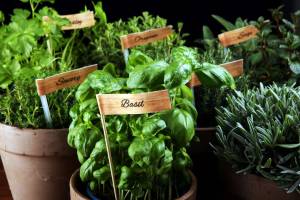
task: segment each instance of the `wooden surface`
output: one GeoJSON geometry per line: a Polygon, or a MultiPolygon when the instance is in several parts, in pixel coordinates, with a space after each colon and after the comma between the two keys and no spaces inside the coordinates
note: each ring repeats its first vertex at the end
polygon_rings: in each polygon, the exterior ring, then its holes
{"type": "Polygon", "coordinates": [[[0,157],[0,200],[12,200],[11,192],[10,192],[8,184],[5,173],[3,167],[2,162],[0,157]]]}
{"type": "MultiPolygon", "coordinates": [[[[225,68],[233,77],[237,77],[243,74],[243,59],[240,59],[235,61],[219,65],[225,68]]],[[[190,88],[191,87],[195,87],[201,85],[201,83],[196,75],[193,72],[191,80],[189,83],[190,88]]]]}
{"type": "Polygon", "coordinates": [[[106,115],[114,115],[133,114],[137,114],[150,113],[162,111],[171,109],[171,105],[169,95],[167,90],[162,90],[160,91],[150,92],[146,93],[132,94],[98,94],[97,99],[101,114],[106,115]]]}
{"type": "Polygon", "coordinates": [[[218,35],[220,42],[224,47],[227,47],[232,45],[241,43],[253,38],[257,36],[256,35],[259,31],[255,26],[251,25],[245,27],[233,30],[233,31],[226,32],[218,35]]]}
{"type": "Polygon", "coordinates": [[[89,74],[94,71],[97,70],[97,65],[92,65],[85,67],[81,68],[67,72],[48,77],[44,79],[37,79],[36,81],[37,91],[39,95],[40,96],[45,95],[51,93],[60,89],[72,87],[73,86],[82,83],[88,75],[89,74]]]}
{"type": "Polygon", "coordinates": [[[172,31],[172,26],[166,26],[168,27],[153,29],[142,32],[134,33],[126,35],[124,35],[120,37],[122,47],[123,51],[124,49],[128,49],[139,45],[143,45],[159,40],[161,40],[172,34],[173,30],[172,31]]]}

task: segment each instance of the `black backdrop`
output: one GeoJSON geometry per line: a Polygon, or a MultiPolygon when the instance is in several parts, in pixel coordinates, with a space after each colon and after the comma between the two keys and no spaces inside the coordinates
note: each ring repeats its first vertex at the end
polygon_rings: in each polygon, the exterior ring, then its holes
{"type": "MultiPolygon", "coordinates": [[[[184,22],[184,31],[191,34],[190,42],[201,36],[202,25],[208,25],[216,31],[222,28],[211,18],[211,14],[218,14],[230,20],[233,20],[239,16],[243,18],[256,19],[262,15],[269,16],[268,8],[274,8],[282,4],[285,4],[285,11],[288,12],[295,10],[296,0],[253,0],[249,1],[239,0],[208,0],[204,1],[198,0],[124,0],[102,0],[104,7],[110,21],[119,19],[120,18],[126,18],[141,14],[141,12],[146,11],[156,14],[168,19],[170,24],[174,25],[179,21],[184,22]]],[[[56,0],[54,7],[58,10],[60,14],[65,14],[76,13],[86,5],[90,8],[92,5],[91,0],[56,0]]],[[[4,11],[8,16],[14,7],[26,7],[26,4],[21,3],[19,0],[1,0],[0,5],[0,10],[4,11]]]]}

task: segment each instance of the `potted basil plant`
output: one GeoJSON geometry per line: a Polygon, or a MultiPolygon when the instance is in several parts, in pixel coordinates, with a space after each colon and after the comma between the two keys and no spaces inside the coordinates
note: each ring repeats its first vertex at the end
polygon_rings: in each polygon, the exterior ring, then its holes
{"type": "Polygon", "coordinates": [[[115,168],[115,178],[117,182],[119,199],[163,199],[196,199],[196,178],[190,173],[191,161],[187,149],[194,136],[197,112],[192,102],[192,91],[185,85],[190,81],[192,72],[196,72],[200,80],[209,85],[227,85],[234,88],[233,78],[221,67],[207,63],[200,64],[197,60],[199,55],[194,49],[182,46],[172,49],[171,56],[163,60],[156,60],[135,49],[130,56],[128,64],[123,72],[116,73],[116,65],[108,64],[101,70],[91,73],[78,89],[76,93],[76,103],[69,112],[73,120],[69,129],[68,141],[69,145],[77,150],[78,159],[81,164],[80,170],[74,173],[70,181],[71,193],[71,200],[84,199],[113,199],[110,171],[106,149],[98,112],[97,102],[95,96],[99,93],[139,93],[167,89],[172,101],[172,110],[153,114],[135,115],[107,116],[106,120],[113,161],[115,168]]]}

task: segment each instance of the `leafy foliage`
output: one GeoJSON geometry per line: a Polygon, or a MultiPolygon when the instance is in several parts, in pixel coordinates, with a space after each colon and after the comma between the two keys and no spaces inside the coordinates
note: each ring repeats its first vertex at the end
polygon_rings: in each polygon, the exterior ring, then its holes
{"type": "MultiPolygon", "coordinates": [[[[282,11],[280,6],[279,8],[271,10],[271,19],[267,21],[264,17],[260,17],[255,21],[250,21],[239,18],[236,19],[235,23],[232,23],[217,15],[212,15],[225,29],[227,31],[243,27],[250,24],[256,26],[260,31],[256,38],[240,44],[229,47],[229,48],[233,55],[233,57],[237,59],[244,58],[246,71],[254,85],[258,85],[259,82],[263,82],[269,84],[273,82],[284,82],[299,74],[300,65],[299,54],[300,41],[299,28],[298,24],[300,15],[300,11],[291,14],[291,20],[285,19],[282,11]]],[[[204,45],[207,49],[216,48],[218,42],[208,27],[204,26],[203,31],[204,29],[203,40],[204,45]]]]}
{"type": "MultiPolygon", "coordinates": [[[[44,77],[87,65],[97,63],[102,68],[105,64],[108,71],[110,67],[106,63],[113,63],[119,66],[124,66],[124,61],[120,45],[119,36],[130,32],[139,31],[166,25],[166,20],[159,17],[154,17],[145,12],[142,16],[132,18],[127,21],[107,22],[106,15],[102,8],[101,2],[97,3],[94,8],[97,19],[98,20],[95,26],[91,28],[69,32],[61,32],[61,26],[69,24],[68,20],[60,18],[54,9],[47,7],[39,7],[46,2],[54,3],[50,0],[22,0],[26,3],[30,3],[31,11],[20,9],[15,9],[13,14],[9,23],[0,27],[0,34],[2,39],[0,43],[1,52],[0,53],[0,120],[4,123],[22,128],[45,128],[46,126],[40,101],[36,91],[35,79],[44,77]],[[47,16],[52,19],[47,22],[43,22],[42,17],[47,16]]],[[[67,127],[70,122],[68,113],[74,102],[75,88],[56,92],[47,96],[49,105],[55,128],[67,127]]],[[[183,44],[180,34],[175,33],[164,42],[158,42],[152,45],[136,48],[156,56],[168,55],[172,46],[178,44],[183,44]]],[[[5,18],[0,13],[0,21],[5,18]]],[[[120,71],[121,68],[114,68],[115,71],[120,71]]]]}
{"type": "MultiPolygon", "coordinates": [[[[195,133],[194,127],[197,116],[197,112],[192,103],[192,92],[185,84],[190,80],[192,72],[201,64],[196,60],[199,56],[195,50],[184,46],[172,48],[170,56],[162,60],[157,60],[136,50],[129,56],[128,75],[124,72],[116,73],[116,66],[110,63],[101,70],[91,73],[79,87],[76,93],[76,103],[71,110],[70,114],[73,120],[69,129],[68,141],[69,145],[77,149],[78,158],[81,163],[80,176],[83,181],[89,183],[90,188],[99,195],[110,196],[106,192],[111,188],[108,161],[101,127],[95,95],[99,93],[136,93],[153,91],[163,89],[168,89],[172,102],[172,110],[154,114],[134,115],[107,116],[106,120],[112,154],[114,161],[117,182],[121,199],[167,199],[180,196],[188,187],[190,178],[187,171],[191,164],[191,160],[186,150],[195,133]]],[[[206,82],[216,83],[215,77],[207,77],[206,82]]],[[[232,82],[225,82],[229,79],[222,78],[223,82],[219,83],[231,86],[232,82]]],[[[220,73],[220,77],[225,75],[220,73]]]]}
{"type": "Polygon", "coordinates": [[[217,121],[219,126],[217,128],[217,141],[213,146],[217,155],[232,164],[233,168],[239,173],[253,173],[275,181],[289,192],[296,190],[300,190],[299,186],[300,176],[300,158],[299,154],[300,148],[300,125],[299,127],[300,118],[299,114],[300,108],[300,88],[292,86],[278,86],[274,84],[272,86],[266,87],[261,84],[259,88],[243,92],[236,92],[235,95],[227,96],[227,106],[217,109],[217,121]]]}

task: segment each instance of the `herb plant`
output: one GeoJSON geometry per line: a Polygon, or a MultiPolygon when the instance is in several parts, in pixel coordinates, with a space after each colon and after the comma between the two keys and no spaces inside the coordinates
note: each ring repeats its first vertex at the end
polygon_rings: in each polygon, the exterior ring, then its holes
{"type": "MultiPolygon", "coordinates": [[[[62,32],[60,27],[69,23],[67,19],[61,19],[56,11],[51,8],[47,7],[40,8],[43,3],[48,2],[52,3],[55,1],[49,0],[21,0],[30,4],[31,11],[20,9],[15,9],[10,21],[8,24],[3,24],[0,29],[1,40],[0,45],[1,50],[0,57],[0,119],[3,123],[23,128],[44,128],[46,125],[40,101],[36,91],[35,79],[44,77],[87,65],[97,63],[102,67],[109,62],[122,67],[124,60],[121,50],[119,38],[120,35],[167,25],[165,20],[159,17],[153,17],[146,12],[142,16],[133,18],[128,21],[120,21],[108,23],[106,19],[106,15],[102,9],[101,3],[94,5],[95,15],[98,20],[94,27],[81,30],[62,32]],[[47,22],[42,21],[43,16],[48,16],[51,20],[47,22]]],[[[69,111],[74,102],[74,98],[76,88],[61,90],[47,96],[50,110],[53,120],[54,128],[67,127],[70,122],[69,111]]],[[[165,55],[170,54],[171,46],[184,43],[179,34],[174,34],[166,40],[144,47],[136,48],[148,52],[153,55],[165,55]]],[[[3,22],[4,16],[0,15],[3,22]]]]}
{"type": "MultiPolygon", "coordinates": [[[[273,82],[284,82],[292,78],[297,78],[296,75],[300,73],[300,67],[299,52],[300,44],[299,25],[298,25],[300,14],[299,10],[291,15],[291,20],[285,19],[284,14],[281,10],[283,6],[271,10],[271,19],[267,21],[264,17],[260,17],[255,21],[250,21],[239,18],[236,19],[235,23],[232,23],[217,15],[213,15],[214,18],[223,25],[226,31],[228,31],[246,26],[250,24],[255,26],[261,31],[257,34],[257,38],[248,41],[240,44],[229,47],[233,54],[234,58],[244,58],[245,63],[246,73],[248,74],[253,85],[258,85],[259,82],[263,82],[269,84],[273,82]]],[[[209,28],[205,26],[204,28],[205,32],[203,40],[205,47],[210,48],[215,48],[216,44],[216,40],[209,28]]]]}
{"type": "Polygon", "coordinates": [[[300,88],[298,87],[285,85],[281,86],[274,85],[266,87],[261,84],[259,88],[250,90],[243,92],[235,92],[235,95],[227,96],[227,106],[217,109],[217,120],[218,124],[217,131],[217,142],[213,145],[216,155],[230,163],[237,173],[250,173],[258,175],[277,182],[281,186],[285,188],[288,192],[299,191],[300,175],[300,117],[299,113],[300,109],[300,88]]]}
{"type": "MultiPolygon", "coordinates": [[[[142,15],[130,18],[126,21],[121,19],[110,23],[106,14],[102,7],[102,3],[98,2],[95,6],[95,15],[98,20],[95,26],[90,29],[85,29],[82,35],[78,40],[78,46],[75,48],[79,51],[78,53],[81,57],[80,63],[84,64],[92,62],[93,63],[97,63],[101,68],[108,63],[114,63],[119,69],[125,65],[122,51],[121,49],[120,36],[128,34],[147,30],[167,26],[167,20],[157,16],[153,16],[147,12],[142,13],[142,15]]],[[[185,43],[184,38],[187,34],[181,34],[181,31],[183,24],[178,22],[178,29],[174,31],[174,33],[164,40],[152,43],[148,45],[138,46],[133,49],[148,53],[146,54],[157,59],[162,59],[170,55],[172,47],[182,45],[185,43]]]]}
{"type": "Polygon", "coordinates": [[[190,181],[188,169],[191,165],[191,160],[187,152],[187,148],[194,135],[194,128],[197,116],[197,112],[192,103],[192,92],[185,84],[190,80],[194,70],[205,85],[227,85],[234,88],[233,79],[224,69],[216,65],[205,63],[199,64],[198,59],[199,55],[196,50],[182,46],[172,49],[171,56],[162,60],[156,60],[141,52],[136,50],[129,57],[129,61],[125,71],[118,73],[114,64],[107,64],[104,68],[89,75],[85,81],[81,84],[76,93],[76,103],[71,110],[70,114],[73,120],[69,129],[68,141],[69,145],[77,149],[78,158],[81,164],[80,173],[81,180],[88,185],[91,190],[99,196],[111,198],[111,180],[104,139],[102,135],[100,120],[95,95],[99,93],[135,93],[146,92],[164,89],[168,89],[172,104],[172,110],[153,114],[112,116],[107,116],[106,120],[113,160],[114,164],[120,199],[172,199],[181,195],[188,189],[190,181]]]}
{"type": "MultiPolygon", "coordinates": [[[[30,1],[31,8],[31,12],[23,9],[15,9],[10,21],[8,24],[4,24],[0,29],[1,39],[0,46],[1,50],[0,57],[0,84],[1,90],[0,109],[1,121],[6,124],[16,126],[22,128],[42,128],[46,127],[40,101],[36,91],[35,79],[41,78],[74,68],[74,61],[72,49],[77,32],[73,32],[68,38],[60,31],[60,27],[69,23],[68,21],[59,17],[55,10],[48,7],[38,8],[39,4],[45,2],[40,0],[30,1]],[[43,22],[42,17],[47,15],[54,20],[48,23],[43,22]]],[[[52,94],[48,96],[49,105],[53,119],[55,127],[65,127],[69,120],[68,111],[72,102],[71,97],[75,90],[69,89],[52,94]]]]}

